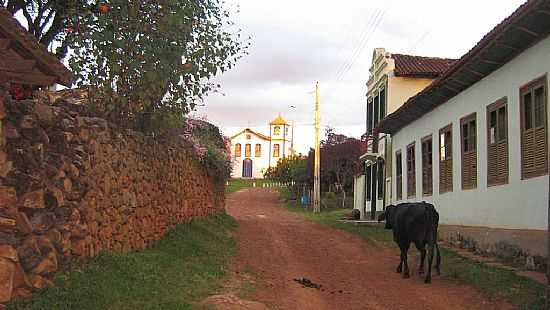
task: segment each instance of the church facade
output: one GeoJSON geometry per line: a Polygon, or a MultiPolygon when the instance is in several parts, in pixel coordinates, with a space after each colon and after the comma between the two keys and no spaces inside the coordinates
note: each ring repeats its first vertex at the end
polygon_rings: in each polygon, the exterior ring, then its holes
{"type": "Polygon", "coordinates": [[[293,154],[293,127],[279,115],[279,116],[269,123],[269,136],[248,128],[244,129],[230,138],[231,140],[231,146],[233,163],[232,178],[262,178],[265,171],[270,167],[276,166],[278,161],[283,158],[288,157],[293,154]]]}

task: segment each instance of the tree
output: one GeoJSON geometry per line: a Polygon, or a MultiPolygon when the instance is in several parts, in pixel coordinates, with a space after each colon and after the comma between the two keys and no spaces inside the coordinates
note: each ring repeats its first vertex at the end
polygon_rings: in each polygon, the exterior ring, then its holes
{"type": "Polygon", "coordinates": [[[325,129],[325,139],[320,142],[321,147],[329,146],[333,146],[344,142],[350,139],[346,136],[342,134],[338,134],[334,132],[334,128],[327,126],[325,129]]]}
{"type": "Polygon", "coordinates": [[[290,184],[294,185],[288,187],[294,194],[298,194],[301,189],[302,189],[312,182],[312,175],[308,174],[307,163],[307,158],[297,155],[283,158],[278,161],[277,166],[268,168],[264,174],[264,178],[270,179],[275,181],[290,184]]]}
{"type": "MultiPolygon", "coordinates": [[[[342,207],[344,205],[346,194],[346,190],[351,190],[353,183],[353,177],[361,171],[361,163],[359,158],[363,152],[363,147],[364,143],[354,138],[350,138],[344,135],[335,133],[333,128],[327,127],[325,139],[321,142],[321,178],[322,184],[325,188],[333,186],[343,194],[342,207]]],[[[313,152],[310,152],[308,159],[308,170],[312,172],[313,158],[313,152]]]]}
{"type": "Polygon", "coordinates": [[[91,86],[96,94],[101,95],[101,100],[92,101],[92,106],[111,120],[122,124],[131,123],[140,129],[148,131],[158,127],[180,123],[183,116],[193,109],[205,96],[219,87],[210,82],[212,77],[231,68],[245,54],[246,46],[239,39],[240,33],[229,33],[226,29],[233,24],[229,19],[229,12],[222,8],[220,0],[144,0],[140,1],[110,0],[89,13],[74,16],[71,20],[72,31],[67,34],[67,40],[74,53],[69,60],[70,66],[78,76],[78,84],[91,86]]]}
{"type": "Polygon", "coordinates": [[[60,46],[56,49],[56,54],[60,59],[66,56],[68,49],[68,44],[65,39],[65,34],[70,23],[69,18],[91,10],[92,5],[90,1],[82,0],[0,0],[0,5],[4,7],[10,11],[13,16],[20,11],[26,20],[28,25],[28,31],[35,36],[39,42],[48,47],[55,41],[58,41],[60,46]]]}

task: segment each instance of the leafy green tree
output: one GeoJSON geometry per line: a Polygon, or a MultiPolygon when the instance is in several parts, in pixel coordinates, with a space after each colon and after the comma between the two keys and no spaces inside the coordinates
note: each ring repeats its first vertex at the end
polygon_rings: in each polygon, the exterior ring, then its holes
{"type": "Polygon", "coordinates": [[[69,64],[78,77],[78,84],[90,86],[101,100],[92,100],[91,105],[111,120],[123,124],[134,124],[138,129],[147,130],[181,123],[183,116],[194,108],[206,95],[220,87],[211,82],[212,77],[231,68],[246,52],[247,45],[240,38],[239,32],[230,33],[228,28],[234,24],[229,19],[230,15],[219,0],[143,0],[139,1],[111,0],[97,4],[94,10],[73,16],[69,22],[70,32],[66,35],[72,52],[69,64]]]}
{"type": "Polygon", "coordinates": [[[309,172],[307,166],[307,158],[300,155],[292,156],[280,159],[275,167],[270,167],[264,174],[264,178],[280,182],[289,184],[289,189],[296,195],[303,191],[312,181],[312,176],[309,172]]]}

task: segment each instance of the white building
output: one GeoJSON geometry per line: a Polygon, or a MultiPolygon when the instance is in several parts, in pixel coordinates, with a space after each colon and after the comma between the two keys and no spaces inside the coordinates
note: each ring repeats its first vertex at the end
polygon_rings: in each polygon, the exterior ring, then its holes
{"type": "Polygon", "coordinates": [[[396,54],[391,53],[382,48],[374,48],[372,62],[369,72],[367,99],[366,141],[367,145],[366,152],[360,158],[364,163],[365,171],[354,179],[354,208],[360,210],[362,219],[368,216],[373,220],[377,211],[381,211],[390,202],[390,195],[385,195],[391,181],[391,160],[386,158],[386,135],[374,133],[373,130],[386,115],[395,111],[409,98],[417,94],[451,66],[456,60],[452,59],[396,54]]]}
{"type": "Polygon", "coordinates": [[[279,115],[279,116],[269,123],[270,131],[268,136],[248,128],[244,129],[235,135],[231,137],[231,145],[233,161],[233,165],[232,178],[262,178],[265,171],[270,167],[274,167],[280,159],[292,155],[293,151],[293,127],[289,124],[279,115]]]}
{"type": "Polygon", "coordinates": [[[423,200],[433,203],[440,213],[440,222],[447,225],[446,230],[472,237],[481,243],[505,241],[519,245],[530,252],[543,255],[545,251],[545,233],[548,223],[548,97],[550,62],[550,1],[530,0],[495,28],[439,78],[418,94],[410,99],[378,125],[375,131],[391,134],[392,179],[391,194],[392,203],[423,200]]]}

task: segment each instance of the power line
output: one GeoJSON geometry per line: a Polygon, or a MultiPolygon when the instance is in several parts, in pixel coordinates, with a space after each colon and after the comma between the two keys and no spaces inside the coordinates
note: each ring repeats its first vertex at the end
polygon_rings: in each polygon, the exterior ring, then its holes
{"type": "Polygon", "coordinates": [[[407,53],[410,54],[414,49],[419,44],[431,33],[431,29],[428,29],[420,36],[418,40],[414,43],[407,49],[407,53]]]}
{"type": "MultiPolygon", "coordinates": [[[[360,43],[357,47],[355,51],[347,62],[343,66],[344,70],[339,75],[334,83],[336,88],[335,92],[340,88],[339,84],[351,69],[356,62],[371,39],[384,19],[385,15],[389,8],[391,3],[381,11],[379,10],[374,16],[368,24],[373,26],[368,27],[368,31],[364,34],[360,43]]],[[[333,91],[326,96],[328,97],[332,96],[333,91]]],[[[326,123],[330,124],[329,122],[326,123]]]]}
{"type": "MultiPolygon", "coordinates": [[[[360,33],[358,42],[361,43],[370,28],[370,26],[374,21],[380,12],[378,8],[370,17],[364,26],[360,33]]],[[[340,76],[347,64],[350,60],[352,56],[353,56],[360,45],[359,43],[358,45],[352,48],[352,53],[350,57],[343,62],[341,64],[336,71],[336,82],[340,81],[340,76]]],[[[326,92],[331,94],[334,87],[334,85],[326,92]]]]}
{"type": "Polygon", "coordinates": [[[376,16],[373,27],[369,29],[370,31],[366,34],[364,38],[360,43],[359,47],[358,48],[352,56],[351,60],[350,60],[342,73],[339,79],[342,80],[346,75],[355,63],[359,57],[362,53],[365,47],[366,47],[372,36],[376,31],[377,28],[383,19],[384,16],[386,12],[382,11],[376,16]]]}

